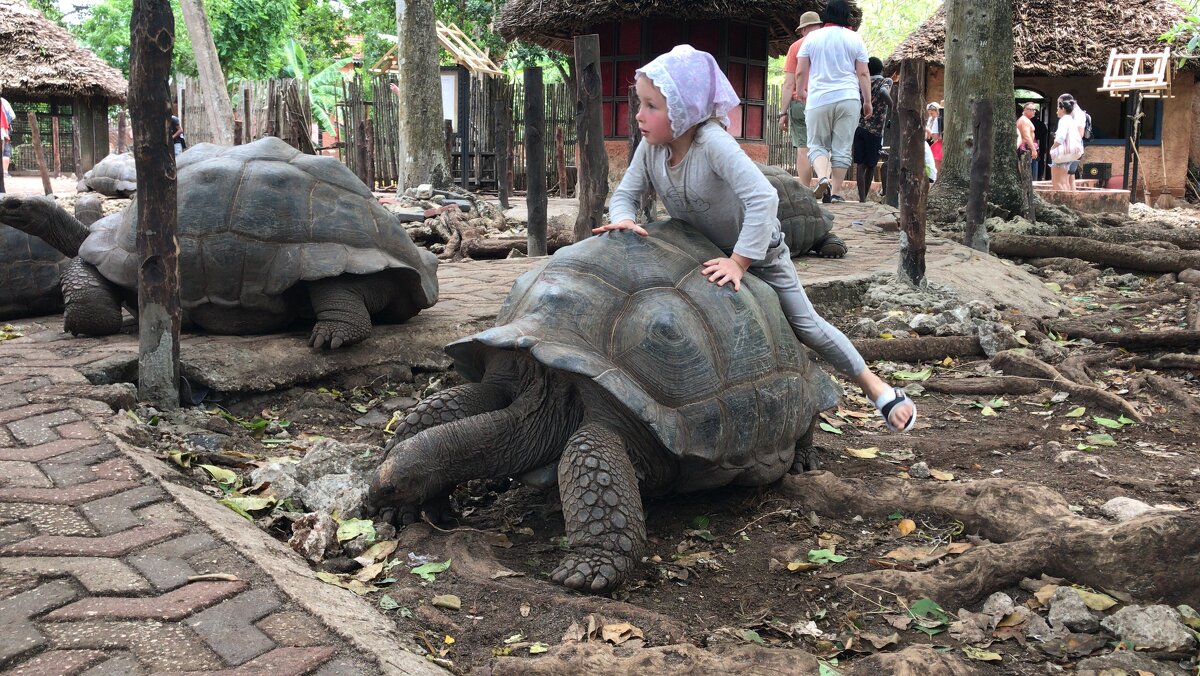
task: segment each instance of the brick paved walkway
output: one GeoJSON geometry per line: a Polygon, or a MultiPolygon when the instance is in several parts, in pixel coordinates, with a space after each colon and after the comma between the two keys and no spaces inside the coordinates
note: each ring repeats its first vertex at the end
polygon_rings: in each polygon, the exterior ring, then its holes
{"type": "Polygon", "coordinates": [[[112,410],[98,401],[61,396],[73,386],[87,382],[72,366],[87,362],[88,354],[67,358],[73,339],[38,343],[26,338],[2,343],[0,366],[0,670],[14,674],[116,674],[212,672],[234,674],[378,674],[375,660],[347,646],[317,619],[297,607],[258,569],[177,504],[162,487],[110,441],[95,422],[112,417],[112,410]]]}

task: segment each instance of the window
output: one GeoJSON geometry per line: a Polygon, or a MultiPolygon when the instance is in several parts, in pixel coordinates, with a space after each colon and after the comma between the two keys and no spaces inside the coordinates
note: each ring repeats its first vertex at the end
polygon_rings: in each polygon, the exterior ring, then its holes
{"type": "Polygon", "coordinates": [[[730,113],[730,133],[736,138],[750,140],[762,140],[765,136],[765,121],[767,66],[767,49],[768,35],[765,26],[751,24],[731,23],[728,29],[728,55],[725,71],[742,105],[730,113]]]}
{"type": "Polygon", "coordinates": [[[628,137],[630,132],[629,117],[629,87],[633,85],[636,68],[641,65],[642,21],[631,20],[623,22],[606,24],[597,29],[600,39],[600,68],[602,91],[603,133],[605,137],[628,137]]]}

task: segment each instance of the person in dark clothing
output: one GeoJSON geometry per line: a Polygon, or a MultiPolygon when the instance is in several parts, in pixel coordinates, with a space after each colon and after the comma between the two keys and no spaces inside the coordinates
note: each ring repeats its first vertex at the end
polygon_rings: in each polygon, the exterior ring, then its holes
{"type": "Polygon", "coordinates": [[[179,116],[171,115],[171,136],[175,154],[177,155],[183,152],[187,147],[185,135],[183,131],[179,116]]]}
{"type": "Polygon", "coordinates": [[[871,115],[863,118],[855,131],[852,149],[852,160],[856,167],[856,183],[860,203],[865,202],[880,158],[883,140],[883,133],[889,109],[893,104],[891,93],[893,82],[882,75],[883,67],[882,61],[876,57],[870,57],[868,65],[871,87],[871,115]]]}

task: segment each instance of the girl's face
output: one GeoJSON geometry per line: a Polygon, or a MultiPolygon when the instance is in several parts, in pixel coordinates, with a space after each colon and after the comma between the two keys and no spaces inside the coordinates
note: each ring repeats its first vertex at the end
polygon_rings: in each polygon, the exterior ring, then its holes
{"type": "Polygon", "coordinates": [[[928,108],[927,111],[929,117],[936,117],[938,114],[938,109],[934,108],[928,108]]]}
{"type": "Polygon", "coordinates": [[[636,117],[640,133],[647,142],[654,145],[660,145],[669,143],[674,139],[665,98],[661,91],[645,76],[638,76],[635,85],[635,89],[639,99],[639,111],[636,117]]]}

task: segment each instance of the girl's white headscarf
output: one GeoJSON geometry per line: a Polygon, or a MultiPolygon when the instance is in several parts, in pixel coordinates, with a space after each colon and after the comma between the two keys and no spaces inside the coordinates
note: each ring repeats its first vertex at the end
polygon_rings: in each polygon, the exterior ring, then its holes
{"type": "Polygon", "coordinates": [[[673,137],[677,138],[693,126],[710,118],[715,119],[727,128],[730,124],[728,112],[740,104],[740,100],[712,55],[685,44],[674,47],[671,51],[659,56],[643,67],[636,70],[637,74],[649,78],[660,90],[666,98],[673,137]]]}

